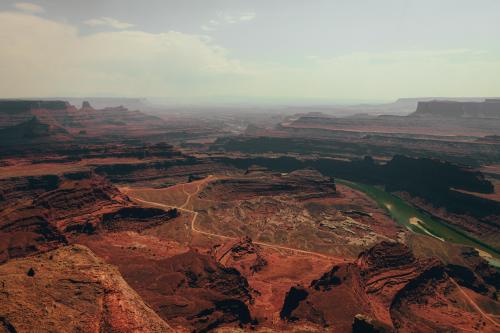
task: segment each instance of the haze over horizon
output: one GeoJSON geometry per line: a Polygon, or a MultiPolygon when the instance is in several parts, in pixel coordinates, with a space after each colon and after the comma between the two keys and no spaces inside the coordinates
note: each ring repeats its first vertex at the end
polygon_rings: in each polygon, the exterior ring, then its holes
{"type": "Polygon", "coordinates": [[[468,1],[392,1],[386,0],[374,2],[348,1],[234,1],[110,1],[38,0],[27,3],[7,0],[0,3],[0,69],[2,98],[73,96],[78,97],[95,96],[151,97],[176,102],[267,102],[294,103],[302,101],[313,103],[348,101],[390,101],[402,97],[443,96],[451,97],[496,96],[500,90],[500,46],[497,41],[500,31],[500,3],[492,0],[468,1]]]}
{"type": "Polygon", "coordinates": [[[500,0],[0,0],[0,332],[79,333],[230,333],[422,333],[455,332],[500,333],[500,0]]]}

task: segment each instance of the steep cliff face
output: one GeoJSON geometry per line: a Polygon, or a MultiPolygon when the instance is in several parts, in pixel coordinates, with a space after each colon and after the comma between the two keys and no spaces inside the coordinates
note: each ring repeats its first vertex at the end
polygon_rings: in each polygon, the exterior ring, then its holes
{"type": "Polygon", "coordinates": [[[179,214],[178,210],[174,208],[167,211],[155,208],[146,208],[135,206],[125,207],[118,209],[118,210],[103,214],[101,223],[97,227],[97,228],[115,232],[118,231],[140,231],[163,223],[180,215],[179,214]]]}
{"type": "Polygon", "coordinates": [[[105,263],[84,246],[75,245],[65,247],[37,256],[15,260],[0,266],[0,332],[87,332],[91,333],[108,332],[173,332],[172,328],[151,309],[142,300],[123,279],[116,268],[105,263]]]}
{"type": "Polygon", "coordinates": [[[438,101],[440,100],[418,102],[417,110],[409,116],[416,117],[433,117],[456,118],[500,118],[500,100],[494,99],[488,99],[483,102],[467,102],[445,101],[438,101]]]}
{"type": "Polygon", "coordinates": [[[247,171],[246,175],[240,178],[221,179],[210,183],[201,195],[219,198],[221,200],[239,200],[248,199],[257,196],[275,196],[284,195],[302,200],[313,198],[332,196],[336,194],[336,188],[333,178],[323,176],[317,171],[310,169],[292,171],[288,174],[283,174],[267,171],[257,171],[253,170],[247,171]]]}

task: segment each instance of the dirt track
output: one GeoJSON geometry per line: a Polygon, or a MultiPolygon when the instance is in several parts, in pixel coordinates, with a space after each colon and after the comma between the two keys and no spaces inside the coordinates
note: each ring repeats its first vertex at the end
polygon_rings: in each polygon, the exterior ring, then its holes
{"type": "MultiPolygon", "coordinates": [[[[185,202],[179,206],[168,205],[156,202],[144,200],[137,197],[132,194],[129,188],[121,188],[120,190],[127,195],[133,200],[138,202],[168,209],[176,209],[193,214],[190,225],[191,231],[197,233],[213,237],[232,240],[239,239],[236,237],[232,237],[213,233],[201,230],[196,227],[196,220],[198,216],[198,212],[185,208],[190,202],[193,196],[197,195],[203,188],[207,184],[217,178],[211,175],[197,182],[196,192],[190,193],[186,190],[186,184],[182,184],[182,190],[187,196],[185,202]]],[[[316,256],[329,259],[338,259],[338,258],[326,255],[321,253],[282,246],[278,245],[255,241],[252,243],[278,250],[283,250],[316,256]]]]}

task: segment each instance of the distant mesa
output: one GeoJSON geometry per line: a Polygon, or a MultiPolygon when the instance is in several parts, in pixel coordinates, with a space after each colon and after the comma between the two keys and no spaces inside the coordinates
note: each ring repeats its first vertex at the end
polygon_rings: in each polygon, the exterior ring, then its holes
{"type": "Polygon", "coordinates": [[[124,134],[128,133],[129,126],[134,126],[134,131],[143,131],[161,128],[165,123],[161,118],[145,114],[139,111],[132,111],[122,106],[107,107],[103,109],[95,108],[95,104],[87,100],[83,100],[76,104],[60,100],[0,100],[0,129],[5,128],[23,123],[31,119],[35,116],[43,123],[57,127],[64,128],[71,134],[78,135],[83,129],[90,135],[108,134],[111,128],[124,134]],[[80,109],[74,105],[82,105],[80,109]]]}
{"type": "Polygon", "coordinates": [[[67,100],[71,105],[81,105],[85,102],[89,102],[93,108],[97,109],[101,109],[119,106],[123,106],[130,110],[148,110],[152,108],[148,101],[146,99],[138,98],[130,98],[96,97],[86,97],[80,98],[68,97],[63,99],[67,100]]]}
{"type": "Polygon", "coordinates": [[[482,102],[467,102],[447,101],[435,100],[418,102],[417,110],[409,116],[418,117],[451,117],[456,118],[457,116],[463,118],[500,118],[500,99],[487,99],[482,102]]]}
{"type": "Polygon", "coordinates": [[[30,111],[36,109],[59,110],[65,109],[69,106],[68,102],[60,100],[49,101],[39,100],[0,100],[0,113],[6,113],[11,114],[22,113],[30,111]]]}
{"type": "MultiPolygon", "coordinates": [[[[416,135],[441,136],[472,136],[481,137],[487,135],[497,135],[500,127],[500,98],[495,98],[477,100],[463,100],[435,99],[418,101],[412,111],[408,110],[408,115],[394,115],[381,111],[376,117],[370,114],[368,109],[352,114],[341,117],[328,115],[318,115],[313,113],[305,114],[298,114],[276,126],[276,130],[282,135],[303,136],[319,138],[324,138],[330,136],[340,137],[345,134],[356,138],[361,133],[374,133],[416,135]],[[338,131],[345,131],[339,134],[338,131]]],[[[261,137],[263,133],[258,133],[261,137]]]]}

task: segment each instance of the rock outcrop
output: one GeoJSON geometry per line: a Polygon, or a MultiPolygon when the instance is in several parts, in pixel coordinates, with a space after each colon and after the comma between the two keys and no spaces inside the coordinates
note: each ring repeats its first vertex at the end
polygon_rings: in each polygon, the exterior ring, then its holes
{"type": "Polygon", "coordinates": [[[174,209],[166,211],[161,209],[151,208],[145,208],[135,205],[115,187],[105,179],[92,173],[71,173],[66,175],[37,177],[31,179],[21,178],[3,180],[0,184],[3,188],[3,201],[0,200],[0,239],[0,263],[12,258],[21,257],[39,252],[50,250],[71,242],[81,234],[90,234],[102,232],[131,231],[141,231],[165,223],[178,216],[178,212],[174,209]]]}
{"type": "Polygon", "coordinates": [[[412,332],[452,331],[456,329],[473,330],[482,327],[486,331],[495,331],[490,322],[474,310],[460,288],[469,287],[460,280],[455,281],[447,272],[446,267],[436,259],[417,259],[406,246],[398,243],[382,242],[361,254],[356,262],[337,265],[318,279],[313,281],[309,287],[293,287],[285,298],[281,316],[284,320],[304,320],[331,327],[337,332],[412,332]]]}
{"type": "Polygon", "coordinates": [[[299,170],[284,174],[258,169],[249,169],[243,177],[232,177],[228,179],[220,179],[210,183],[204,191],[201,196],[214,196],[220,200],[242,200],[251,198],[257,195],[262,196],[275,196],[284,195],[301,200],[331,196],[336,194],[336,187],[333,178],[321,175],[318,171],[311,169],[307,169],[299,170]]]}
{"type": "Polygon", "coordinates": [[[354,320],[352,326],[352,333],[389,333],[393,331],[389,326],[382,323],[369,317],[359,314],[354,317],[354,320]]]}
{"type": "Polygon", "coordinates": [[[109,332],[174,332],[174,330],[150,308],[143,301],[129,286],[123,279],[117,269],[105,263],[84,246],[72,245],[37,256],[15,260],[0,266],[0,331],[11,332],[86,332],[90,333],[109,332]]]}
{"type": "Polygon", "coordinates": [[[224,324],[250,324],[252,320],[248,306],[253,300],[247,280],[235,268],[226,268],[215,261],[211,256],[198,253],[193,250],[166,258],[157,258],[143,257],[138,259],[130,258],[121,258],[119,252],[108,254],[111,263],[116,263],[125,279],[161,317],[170,323],[191,329],[195,332],[204,332],[224,324]]]}
{"type": "Polygon", "coordinates": [[[167,211],[155,208],[145,208],[136,206],[127,207],[121,208],[116,211],[103,214],[101,222],[98,227],[110,231],[141,231],[147,228],[162,224],[166,221],[179,216],[178,210],[174,208],[167,211]]]}
{"type": "Polygon", "coordinates": [[[337,265],[318,279],[313,281],[309,287],[296,287],[287,294],[281,313],[281,317],[285,319],[300,320],[306,320],[321,325],[331,327],[336,331],[341,332],[350,332],[354,316],[360,313],[374,315],[368,297],[364,291],[362,279],[360,275],[360,269],[354,264],[337,265]]]}
{"type": "Polygon", "coordinates": [[[247,237],[235,240],[230,240],[222,245],[218,245],[212,250],[212,254],[216,261],[226,267],[233,267],[246,274],[245,276],[251,275],[263,269],[267,264],[266,259],[262,256],[260,247],[252,242],[251,238],[247,237]]]}

